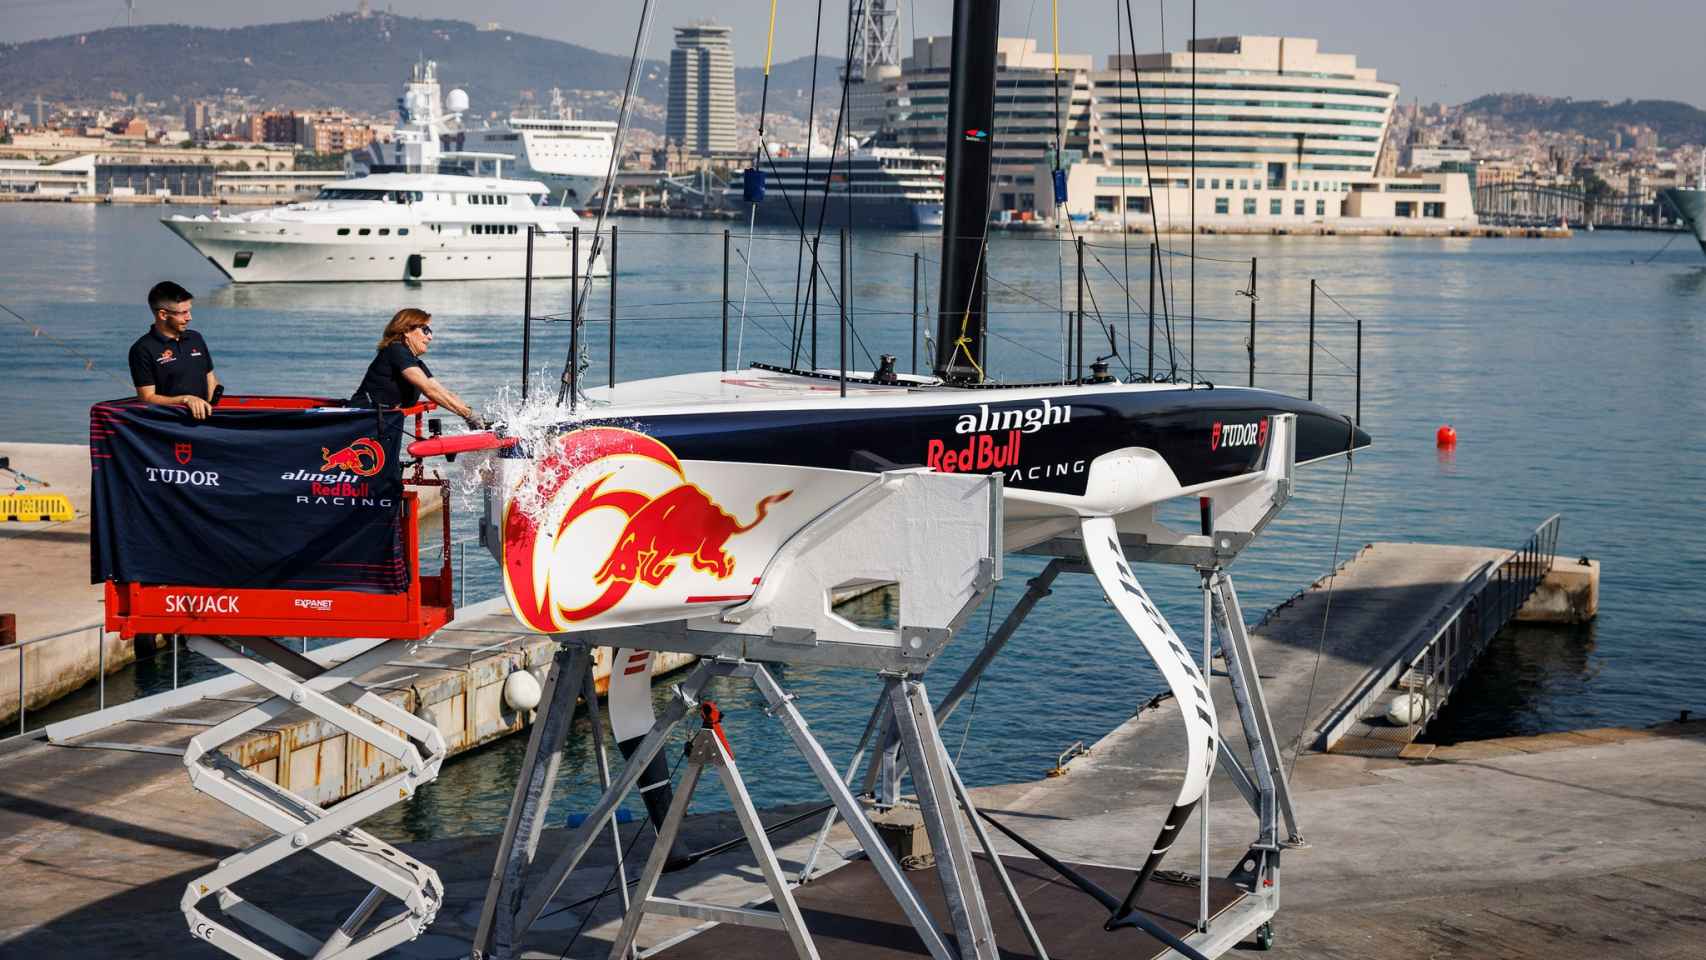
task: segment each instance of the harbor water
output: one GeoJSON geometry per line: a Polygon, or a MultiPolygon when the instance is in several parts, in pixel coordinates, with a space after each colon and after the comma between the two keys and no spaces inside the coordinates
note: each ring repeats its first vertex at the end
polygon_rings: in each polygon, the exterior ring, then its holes
{"type": "MultiPolygon", "coordinates": [[[[1157,295],[1156,368],[1219,383],[1247,382],[1253,303],[1255,385],[1300,394],[1307,390],[1310,279],[1318,281],[1314,397],[1348,414],[1358,406],[1356,322],[1361,318],[1361,418],[1376,444],[1354,460],[1302,467],[1296,500],[1234,568],[1249,616],[1278,604],[1373,539],[1516,546],[1550,512],[1564,513],[1560,551],[1603,561],[1599,620],[1580,628],[1509,628],[1431,733],[1441,740],[1656,722],[1705,708],[1706,541],[1693,526],[1706,520],[1706,265],[1695,248],[1654,234],[1601,232],[1564,240],[1208,236],[1167,238],[1157,295]],[[1451,453],[1435,449],[1434,429],[1449,422],[1461,440],[1451,453]]],[[[90,403],[130,393],[124,353],[150,322],[143,295],[156,280],[175,279],[196,293],[194,319],[230,392],[345,396],[355,389],[384,323],[398,307],[419,306],[434,314],[433,371],[481,408],[520,379],[523,288],[519,282],[233,285],[156,222],[174,208],[0,203],[0,306],[0,437],[14,441],[83,442],[90,403]]],[[[1064,576],[943,732],[969,783],[1035,780],[1075,741],[1093,743],[1164,687],[1089,578],[1064,576]]],[[[719,362],[723,231],[699,222],[646,220],[621,223],[615,358],[619,380],[702,369],[719,362]]],[[[991,373],[1008,380],[1060,377],[1066,335],[1059,310],[1077,308],[1076,249],[1051,233],[997,235],[991,240],[991,373]]],[[[921,256],[921,326],[931,327],[938,240],[924,234],[855,232],[847,295],[856,333],[848,366],[869,369],[880,352],[912,368],[914,254],[921,256]]],[[[730,273],[730,364],[789,362],[800,272],[796,237],[735,228],[730,273]]],[[[1149,371],[1149,239],[1095,233],[1086,248],[1084,362],[1110,353],[1115,374],[1149,371]]],[[[447,764],[440,780],[379,825],[387,836],[421,837],[498,832],[524,744],[515,737],[447,764]]],[[[747,689],[717,690],[749,786],[760,804],[813,799],[816,785],[747,689]]],[[[845,759],[879,689],[872,676],[793,668],[782,679],[831,753],[845,759]]],[[[1147,569],[1138,573],[1187,643],[1202,635],[1196,578],[1189,570],[1147,569]]],[[[827,278],[818,292],[817,364],[837,366],[838,248],[826,236],[827,278]]],[[[533,388],[554,390],[569,341],[566,323],[535,329],[533,388]]],[[[582,810],[595,792],[587,738],[578,736],[564,764],[561,811],[582,810]]],[[[987,627],[983,611],[931,672],[939,694],[976,651],[987,627]]],[[[997,623],[1042,563],[1013,557],[992,607],[997,623]]],[[[499,593],[494,564],[468,547],[467,599],[499,593]]],[[[569,281],[536,284],[535,314],[566,315],[569,281]]],[[[604,382],[608,327],[588,328],[587,381],[604,382]]],[[[610,289],[601,282],[590,294],[588,317],[609,317],[610,289]]],[[[457,534],[473,534],[473,503],[455,503],[457,534]]],[[[171,679],[146,666],[130,683],[144,691],[171,679]]],[[[1194,526],[1195,504],[1182,504],[1172,519],[1194,526]]]]}

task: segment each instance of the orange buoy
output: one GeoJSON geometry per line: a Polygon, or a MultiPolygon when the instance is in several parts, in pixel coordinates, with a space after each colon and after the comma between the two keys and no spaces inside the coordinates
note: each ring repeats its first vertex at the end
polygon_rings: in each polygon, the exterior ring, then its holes
{"type": "Polygon", "coordinates": [[[1440,426],[1436,432],[1436,445],[1442,448],[1455,446],[1457,441],[1457,434],[1454,428],[1450,424],[1440,426]]]}

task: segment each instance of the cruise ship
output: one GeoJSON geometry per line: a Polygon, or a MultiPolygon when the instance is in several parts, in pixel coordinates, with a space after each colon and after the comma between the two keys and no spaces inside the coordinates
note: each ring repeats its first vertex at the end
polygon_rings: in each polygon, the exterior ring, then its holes
{"type": "MultiPolygon", "coordinates": [[[[795,227],[803,223],[815,229],[821,215],[825,227],[868,226],[910,229],[939,229],[943,221],[943,159],[900,148],[860,146],[850,142],[835,154],[832,166],[829,147],[819,144],[791,152],[775,147],[761,163],[765,181],[763,196],[756,208],[757,223],[795,227]]],[[[744,214],[751,208],[739,181],[725,191],[725,203],[744,214]]]]}
{"type": "MultiPolygon", "coordinates": [[[[161,221],[234,282],[419,281],[521,278],[526,275],[528,226],[548,232],[535,238],[532,260],[533,277],[570,277],[574,258],[571,231],[581,220],[572,209],[544,204],[549,191],[539,182],[502,178],[502,157],[473,157],[493,161],[496,176],[401,173],[382,173],[338,181],[323,188],[314,200],[233,215],[172,216],[161,221]]],[[[590,260],[591,236],[581,236],[579,276],[606,276],[604,259],[590,260]]]]}
{"type": "Polygon", "coordinates": [[[467,94],[458,88],[441,97],[436,61],[417,62],[398,106],[399,122],[391,143],[377,143],[350,156],[352,174],[453,172],[469,166],[468,154],[500,154],[509,160],[513,177],[544,182],[556,203],[584,209],[602,186],[611,165],[616,123],[576,118],[557,87],[552,89],[549,116],[511,115],[504,124],[479,128],[466,128],[462,116],[470,109],[467,94]]]}

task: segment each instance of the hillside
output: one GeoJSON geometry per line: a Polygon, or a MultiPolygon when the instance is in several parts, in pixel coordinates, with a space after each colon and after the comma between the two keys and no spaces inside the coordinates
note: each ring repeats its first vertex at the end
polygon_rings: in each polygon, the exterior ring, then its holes
{"type": "Polygon", "coordinates": [[[1480,97],[1463,105],[1462,112],[1514,131],[1534,130],[1576,133],[1597,139],[1610,140],[1617,129],[1632,126],[1645,126],[1657,131],[1661,147],[1672,147],[1687,143],[1706,144],[1706,112],[1687,103],[1665,100],[1627,100],[1619,102],[1547,97],[1525,94],[1494,94],[1480,97]]]}
{"type": "MultiPolygon", "coordinates": [[[[627,58],[508,30],[485,31],[465,22],[377,14],[367,18],[341,14],[317,20],[224,29],[169,25],[117,28],[23,43],[0,44],[0,102],[25,102],[39,95],[54,101],[109,102],[112,91],[173,105],[197,98],[214,98],[230,90],[279,107],[336,107],[383,115],[391,111],[414,62],[422,57],[439,61],[441,78],[448,86],[466,89],[477,112],[509,109],[526,89],[542,101],[548,88],[619,93],[626,79],[627,58]]],[[[770,109],[804,114],[811,64],[809,56],[773,66],[770,109]]],[[[638,94],[658,106],[666,101],[667,62],[648,61],[638,94]]],[[[737,89],[742,111],[757,111],[762,72],[757,67],[737,70],[737,89]]],[[[838,61],[826,58],[819,65],[819,105],[834,102],[838,61]]],[[[607,97],[602,108],[588,107],[587,115],[614,115],[615,97],[607,97]]]]}

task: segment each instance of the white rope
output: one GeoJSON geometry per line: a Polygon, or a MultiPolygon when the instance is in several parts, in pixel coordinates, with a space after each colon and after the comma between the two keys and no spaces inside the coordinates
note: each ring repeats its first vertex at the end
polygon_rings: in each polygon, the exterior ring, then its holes
{"type": "Polygon", "coordinates": [[[753,201],[750,205],[748,240],[745,253],[742,257],[744,265],[743,274],[743,284],[739,320],[737,328],[737,348],[735,369],[741,369],[744,338],[744,328],[747,316],[748,296],[752,271],[751,255],[753,248],[754,231],[757,203],[753,201]]]}

